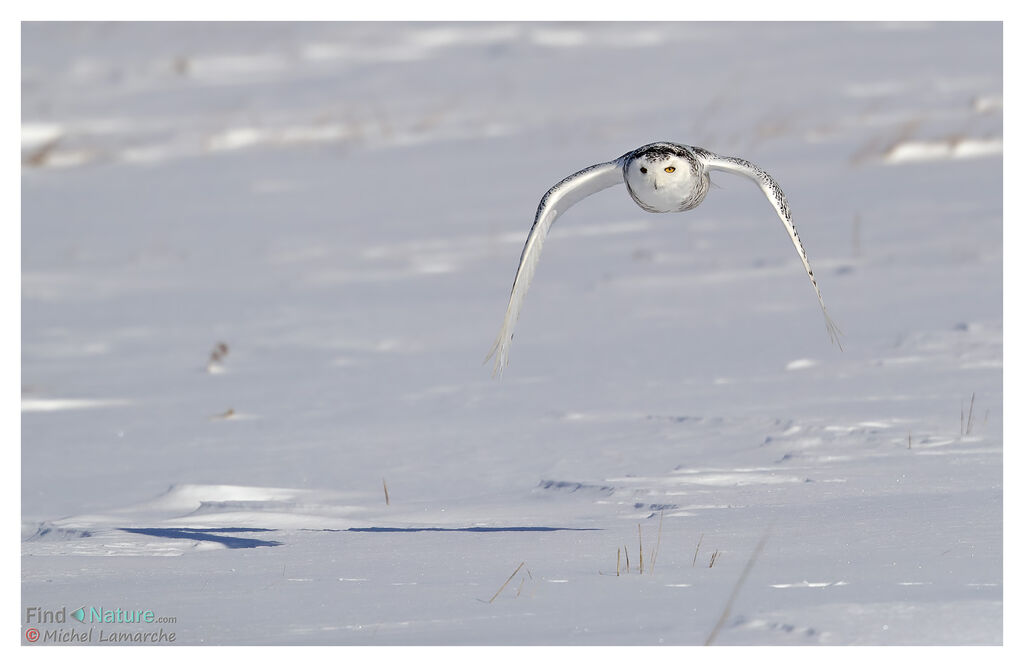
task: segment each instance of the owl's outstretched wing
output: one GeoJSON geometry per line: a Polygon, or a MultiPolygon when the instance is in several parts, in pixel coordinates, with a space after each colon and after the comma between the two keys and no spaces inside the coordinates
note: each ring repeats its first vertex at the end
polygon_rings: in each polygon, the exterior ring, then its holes
{"type": "Polygon", "coordinates": [[[828,313],[805,251],[791,217],[789,207],[783,192],[775,180],[765,171],[748,161],[738,158],[718,156],[702,150],[701,156],[708,169],[728,172],[744,176],[756,182],[775,209],[794,245],[815,291],[825,318],[826,328],[831,341],[842,349],[841,336],[842,332],[833,321],[828,313]]]}
{"type": "Polygon", "coordinates": [[[570,207],[587,197],[602,190],[624,182],[621,158],[615,161],[594,165],[575,173],[556,184],[543,196],[538,207],[534,222],[522,252],[504,320],[500,332],[485,361],[495,357],[493,375],[498,376],[508,363],[508,355],[514,327],[519,316],[527,290],[533,277],[548,231],[556,219],[570,207]]]}

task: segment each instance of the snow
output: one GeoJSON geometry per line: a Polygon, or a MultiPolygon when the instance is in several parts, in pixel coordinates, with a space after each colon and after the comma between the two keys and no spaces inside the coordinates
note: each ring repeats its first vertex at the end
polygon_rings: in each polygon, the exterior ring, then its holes
{"type": "MultiPolygon", "coordinates": [[[[993,23],[559,24],[27,24],[22,27],[22,607],[153,610],[178,644],[513,645],[871,644],[1002,644],[1003,639],[1002,27],[993,23]],[[843,351],[830,344],[802,267],[773,211],[753,183],[723,175],[702,206],[683,214],[645,214],[617,187],[578,204],[552,230],[500,381],[482,363],[501,323],[517,261],[541,194],[567,174],[658,139],[692,144],[759,163],[782,184],[830,311],[844,332],[843,351]]],[[[86,629],[71,620],[37,629],[86,629]]]]}

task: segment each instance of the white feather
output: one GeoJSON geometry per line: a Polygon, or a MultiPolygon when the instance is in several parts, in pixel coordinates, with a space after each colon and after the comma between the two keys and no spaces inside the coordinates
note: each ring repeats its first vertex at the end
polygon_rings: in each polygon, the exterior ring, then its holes
{"type": "Polygon", "coordinates": [[[591,166],[573,174],[549,189],[539,204],[534,223],[523,249],[501,330],[485,361],[495,357],[493,374],[499,376],[508,363],[509,349],[515,325],[518,319],[524,299],[535,272],[548,231],[556,219],[569,208],[590,195],[623,182],[623,174],[621,160],[591,166]]]}
{"type": "Polygon", "coordinates": [[[757,183],[776,211],[791,239],[797,251],[816,294],[825,319],[827,331],[831,340],[842,349],[840,337],[842,332],[830,317],[812,270],[806,253],[792,220],[787,201],[783,192],[774,179],[765,171],[746,160],[709,154],[705,151],[701,158],[707,169],[723,171],[747,177],[757,183]]]}

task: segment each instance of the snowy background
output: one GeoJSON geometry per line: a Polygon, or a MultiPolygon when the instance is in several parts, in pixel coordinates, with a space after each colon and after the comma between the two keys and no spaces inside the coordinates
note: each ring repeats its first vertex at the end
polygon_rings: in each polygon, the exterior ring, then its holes
{"type": "Polygon", "coordinates": [[[176,621],[158,626],[186,644],[703,644],[992,644],[1003,642],[1002,29],[999,24],[24,24],[22,35],[22,607],[151,609],[176,621]],[[722,173],[704,204],[686,214],[648,215],[617,187],[578,204],[552,230],[501,380],[482,361],[499,329],[517,262],[541,194],[566,174],[655,140],[678,141],[753,160],[784,187],[830,311],[845,332],[843,352],[831,345],[800,262],[771,207],[752,182],[722,173]]]}

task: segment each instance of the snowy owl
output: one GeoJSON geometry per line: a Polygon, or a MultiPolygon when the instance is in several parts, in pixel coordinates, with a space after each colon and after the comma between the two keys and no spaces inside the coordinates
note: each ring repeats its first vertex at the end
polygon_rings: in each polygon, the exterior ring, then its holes
{"type": "Polygon", "coordinates": [[[716,170],[742,175],[756,182],[776,210],[798,253],[819,301],[830,339],[841,347],[839,330],[829,315],[804,249],[792,220],[784,193],[773,178],[761,168],[743,159],[719,156],[702,148],[667,142],[658,142],[642,146],[612,161],[594,165],[570,175],[549,189],[540,201],[534,222],[523,249],[501,330],[486,359],[495,357],[494,374],[498,376],[507,364],[510,344],[525,296],[539,260],[545,238],[554,221],[569,208],[590,195],[624,182],[631,197],[644,210],[655,213],[680,212],[692,209],[704,200],[710,185],[709,171],[716,170]]]}

